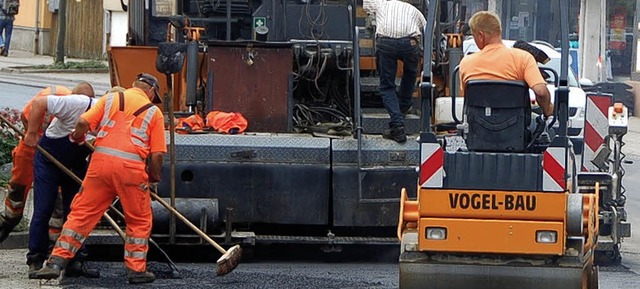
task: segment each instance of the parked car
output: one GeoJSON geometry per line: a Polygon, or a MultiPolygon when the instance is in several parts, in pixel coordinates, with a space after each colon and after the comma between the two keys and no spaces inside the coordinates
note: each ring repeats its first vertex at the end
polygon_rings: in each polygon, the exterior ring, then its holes
{"type": "MultiPolygon", "coordinates": [[[[585,92],[581,89],[580,84],[572,69],[568,69],[568,82],[570,91],[569,96],[569,110],[568,133],[573,144],[576,153],[581,154],[584,143],[583,138],[584,116],[585,112],[586,98],[585,92]]],[[[561,54],[550,45],[538,41],[530,43],[547,54],[551,60],[547,63],[538,66],[548,68],[555,70],[560,75],[560,58],[561,54]]],[[[463,50],[464,56],[479,51],[479,50],[473,38],[468,38],[463,43],[463,50]]],[[[552,75],[547,79],[548,85],[547,85],[552,97],[552,102],[555,102],[555,91],[556,89],[554,76],[552,75]]],[[[516,41],[513,40],[502,40],[506,47],[512,47],[516,41]]],[[[535,94],[530,90],[531,101],[535,104],[535,94]]]]}

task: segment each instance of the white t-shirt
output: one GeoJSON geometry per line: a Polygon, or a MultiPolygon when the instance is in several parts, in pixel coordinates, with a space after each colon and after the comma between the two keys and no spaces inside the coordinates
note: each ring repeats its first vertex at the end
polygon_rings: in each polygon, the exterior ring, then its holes
{"type": "Polygon", "coordinates": [[[73,95],[61,96],[49,95],[47,98],[47,112],[55,116],[55,117],[46,130],[45,135],[50,138],[55,139],[67,137],[74,128],[81,115],[98,101],[85,95],[73,95]]]}

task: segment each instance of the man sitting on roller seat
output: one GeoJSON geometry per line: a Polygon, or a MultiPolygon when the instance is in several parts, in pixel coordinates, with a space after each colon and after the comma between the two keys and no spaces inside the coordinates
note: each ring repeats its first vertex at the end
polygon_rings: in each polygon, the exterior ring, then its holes
{"type": "Polygon", "coordinates": [[[469,80],[481,79],[486,80],[517,80],[524,81],[532,89],[536,96],[536,100],[546,118],[553,114],[553,109],[547,84],[540,71],[533,56],[524,50],[508,48],[503,44],[501,35],[502,31],[500,19],[496,14],[486,11],[479,11],[473,15],[469,21],[469,25],[476,44],[480,51],[464,57],[459,64],[460,79],[462,86],[462,95],[464,95],[464,88],[469,80]]]}

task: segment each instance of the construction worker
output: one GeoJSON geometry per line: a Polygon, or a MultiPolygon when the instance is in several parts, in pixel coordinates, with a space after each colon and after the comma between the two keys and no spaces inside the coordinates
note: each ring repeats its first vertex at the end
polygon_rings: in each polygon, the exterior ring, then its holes
{"type": "Polygon", "coordinates": [[[412,108],[412,95],[415,88],[420,58],[420,49],[422,30],[426,24],[426,20],[420,11],[411,4],[395,0],[363,0],[363,10],[376,15],[376,56],[377,68],[380,74],[379,90],[384,105],[390,116],[389,128],[384,131],[382,136],[403,144],[407,139],[404,126],[404,116],[412,108]],[[398,90],[396,90],[397,60],[402,61],[403,65],[402,79],[398,90]]]}
{"type": "MultiPolygon", "coordinates": [[[[4,200],[4,212],[0,213],[0,242],[4,241],[9,235],[22,218],[25,202],[32,185],[33,179],[33,162],[36,148],[25,145],[24,141],[20,140],[18,144],[12,152],[12,161],[13,165],[9,182],[9,190],[4,200]]],[[[31,107],[35,99],[45,96],[52,95],[62,96],[71,94],[71,90],[62,86],[54,86],[50,87],[46,87],[33,97],[22,110],[21,117],[25,131],[25,134],[28,127],[28,120],[30,116],[31,107]]],[[[38,138],[43,134],[50,121],[50,117],[43,117],[37,121],[39,126],[38,138]]],[[[52,224],[55,230],[55,220],[52,224]]],[[[55,231],[50,233],[55,234],[55,231]]]]}
{"type": "MultiPolygon", "coordinates": [[[[30,113],[27,132],[23,141],[26,146],[33,147],[37,144],[50,154],[66,167],[80,177],[84,176],[87,166],[87,160],[90,150],[85,147],[80,147],[69,141],[68,137],[80,115],[89,109],[97,101],[93,100],[94,92],[92,86],[86,82],[81,82],[72,90],[72,94],[63,97],[51,95],[33,100],[30,113]],[[38,122],[47,112],[56,117],[47,128],[44,134],[39,138],[38,134],[40,127],[38,122]]],[[[34,207],[33,214],[29,228],[29,252],[27,253],[28,277],[35,278],[35,273],[41,268],[49,252],[49,222],[55,207],[54,205],[59,192],[62,194],[63,216],[68,215],[71,201],[79,189],[79,185],[60,168],[39,151],[36,151],[34,161],[34,207]]],[[[84,264],[83,258],[76,260],[68,272],[70,276],[99,277],[98,271],[88,270],[84,264]]],[[[80,256],[85,257],[84,253],[80,256]]]]}
{"type": "Polygon", "coordinates": [[[459,70],[463,93],[465,84],[470,80],[475,79],[508,80],[518,80],[525,81],[535,94],[538,103],[547,117],[553,115],[553,105],[550,100],[550,94],[545,80],[541,74],[533,56],[524,50],[507,48],[502,41],[502,29],[500,19],[494,12],[480,11],[474,14],[469,21],[469,25],[479,52],[466,56],[460,61],[459,70]]]}
{"type": "Polygon", "coordinates": [[[152,223],[152,216],[149,184],[160,181],[160,173],[163,157],[166,151],[163,116],[159,108],[151,103],[160,103],[157,78],[149,74],[139,74],[133,83],[133,87],[122,93],[112,93],[102,97],[95,107],[82,115],[70,137],[74,141],[80,143],[84,141],[85,135],[88,131],[98,131],[95,142],[95,150],[92,156],[87,173],[82,185],[82,191],[75,196],[70,213],[46,266],[37,273],[36,277],[42,279],[57,278],[82,245],[115,197],[119,197],[124,211],[126,226],[126,238],[124,246],[124,262],[127,269],[127,278],[129,283],[134,284],[154,282],[155,274],[146,271],[146,258],[152,223]]]}

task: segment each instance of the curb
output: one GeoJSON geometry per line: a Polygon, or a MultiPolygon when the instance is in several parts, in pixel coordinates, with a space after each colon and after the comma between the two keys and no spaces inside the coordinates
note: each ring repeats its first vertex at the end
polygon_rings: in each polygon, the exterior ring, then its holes
{"type": "Polygon", "coordinates": [[[51,73],[107,73],[110,71],[107,69],[98,68],[80,69],[40,69],[26,68],[10,67],[5,68],[0,68],[0,71],[15,73],[44,73],[42,74],[51,73]]]}

